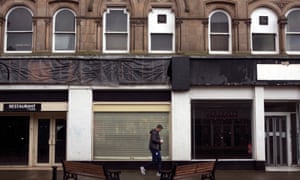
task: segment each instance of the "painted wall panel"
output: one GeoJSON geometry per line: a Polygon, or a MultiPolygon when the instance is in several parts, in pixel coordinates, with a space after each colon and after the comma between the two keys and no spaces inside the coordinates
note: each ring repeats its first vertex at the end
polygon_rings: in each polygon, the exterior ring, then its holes
{"type": "Polygon", "coordinates": [[[67,160],[78,160],[87,161],[92,160],[92,139],[93,135],[92,131],[93,123],[92,125],[93,120],[92,111],[92,90],[88,88],[70,88],[69,93],[69,105],[68,109],[67,130],[68,137],[67,142],[67,160]]]}
{"type": "Polygon", "coordinates": [[[191,112],[190,97],[188,92],[173,92],[172,97],[172,160],[191,160],[191,112]]]}

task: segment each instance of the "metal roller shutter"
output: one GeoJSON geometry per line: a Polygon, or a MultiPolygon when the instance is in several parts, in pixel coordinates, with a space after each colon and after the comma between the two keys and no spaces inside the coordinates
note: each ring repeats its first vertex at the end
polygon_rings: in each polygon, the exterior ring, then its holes
{"type": "Polygon", "coordinates": [[[150,159],[150,153],[148,149],[149,137],[149,133],[151,129],[155,128],[157,124],[162,124],[164,127],[163,131],[160,134],[164,140],[164,144],[162,146],[162,156],[165,158],[169,158],[169,112],[95,112],[94,133],[94,159],[97,160],[105,159],[130,160],[135,160],[150,159]]]}

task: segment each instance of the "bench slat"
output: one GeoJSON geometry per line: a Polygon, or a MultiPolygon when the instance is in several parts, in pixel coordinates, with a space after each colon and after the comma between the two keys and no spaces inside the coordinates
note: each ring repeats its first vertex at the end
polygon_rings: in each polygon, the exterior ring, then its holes
{"type": "Polygon", "coordinates": [[[173,178],[174,179],[184,179],[186,178],[198,176],[201,177],[204,175],[210,178],[210,179],[214,179],[214,173],[216,161],[212,161],[214,162],[193,163],[193,164],[184,165],[180,165],[176,166],[175,172],[173,178]]]}
{"type": "Polygon", "coordinates": [[[63,164],[64,172],[66,173],[78,175],[92,177],[103,179],[107,179],[106,178],[105,172],[103,166],[99,165],[90,164],[86,163],[74,162],[68,161],[64,161],[63,164]]]}

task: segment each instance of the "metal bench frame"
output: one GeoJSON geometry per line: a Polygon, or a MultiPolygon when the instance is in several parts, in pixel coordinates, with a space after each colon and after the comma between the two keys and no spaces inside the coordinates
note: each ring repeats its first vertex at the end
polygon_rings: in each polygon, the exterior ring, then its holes
{"type": "Polygon", "coordinates": [[[167,180],[184,179],[188,177],[193,177],[197,176],[203,180],[209,179],[211,180],[215,180],[215,172],[217,161],[218,160],[211,162],[209,162],[193,163],[185,165],[173,165],[171,169],[172,170],[163,171],[161,172],[161,176],[160,180],[167,180]],[[186,171],[184,170],[187,169],[186,171]]]}
{"type": "Polygon", "coordinates": [[[85,163],[70,161],[62,161],[63,173],[63,180],[66,180],[71,179],[78,180],[78,176],[84,176],[102,179],[107,180],[119,180],[120,178],[119,173],[120,175],[120,171],[107,170],[104,166],[100,165],[93,164],[89,163],[85,163]],[[94,168],[94,172],[93,170],[94,168]]]}

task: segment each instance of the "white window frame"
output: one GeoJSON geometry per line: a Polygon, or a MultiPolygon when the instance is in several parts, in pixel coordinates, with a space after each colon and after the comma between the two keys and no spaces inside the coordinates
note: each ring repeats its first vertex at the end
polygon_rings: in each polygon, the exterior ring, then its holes
{"type": "Polygon", "coordinates": [[[103,53],[129,53],[130,43],[130,32],[130,14],[127,10],[126,8],[109,8],[104,12],[103,19],[103,53]],[[108,32],[106,29],[106,15],[112,10],[121,10],[125,13],[123,14],[127,14],[127,32],[108,32]],[[125,50],[107,50],[106,45],[106,34],[127,34],[127,49],[125,50]]]}
{"type": "Polygon", "coordinates": [[[32,11],[28,8],[24,6],[17,6],[12,8],[11,8],[6,15],[5,20],[5,30],[4,47],[4,53],[32,53],[32,50],[28,51],[13,51],[7,50],[7,36],[8,32],[19,33],[32,33],[32,43],[31,50],[33,47],[33,21],[32,24],[32,30],[30,31],[10,31],[6,30],[9,28],[7,28],[8,18],[9,16],[14,10],[19,9],[24,9],[28,11],[31,15],[33,18],[33,14],[32,11]]]}
{"type": "Polygon", "coordinates": [[[232,29],[231,18],[229,14],[226,11],[222,10],[214,10],[209,16],[208,34],[208,40],[209,54],[232,54],[232,29]],[[226,15],[227,16],[228,24],[228,33],[215,33],[211,32],[211,20],[212,16],[216,13],[222,13],[226,15]],[[211,50],[211,35],[228,35],[228,51],[221,51],[211,50]]]}
{"type": "MultiPolygon", "coordinates": [[[[287,30],[287,26],[289,25],[286,25],[285,30],[285,43],[286,41],[285,47],[287,47],[287,35],[300,35],[300,30],[299,28],[299,32],[288,32],[287,30]]],[[[297,51],[290,51],[286,49],[286,53],[292,55],[299,55],[300,53],[300,49],[297,51]]],[[[299,11],[300,13],[300,8],[292,8],[294,9],[290,9],[286,14],[285,17],[288,18],[288,16],[291,12],[295,11],[299,11]]]]}
{"type": "Polygon", "coordinates": [[[262,54],[269,55],[274,54],[278,54],[279,52],[279,33],[278,22],[278,18],[275,12],[272,10],[268,8],[261,7],[254,10],[251,15],[250,41],[251,53],[255,55],[255,54],[259,55],[262,54]],[[253,34],[275,34],[275,51],[254,51],[253,48],[253,34]],[[262,16],[268,16],[268,25],[259,25],[259,17],[262,16]]]}
{"type": "Polygon", "coordinates": [[[52,43],[52,52],[57,53],[75,53],[76,51],[77,28],[76,17],[76,13],[72,10],[68,8],[63,8],[56,11],[53,17],[53,26],[52,43]],[[62,12],[63,11],[67,11],[71,12],[74,16],[75,17],[74,22],[75,27],[74,28],[74,32],[62,31],[55,31],[56,25],[56,18],[58,13],[62,12]],[[56,43],[55,40],[56,34],[73,34],[75,35],[74,50],[56,50],[55,43],[56,43]]]}
{"type": "Polygon", "coordinates": [[[148,17],[148,52],[151,53],[156,54],[175,53],[175,15],[170,8],[153,8],[151,12],[149,12],[148,17]],[[151,49],[151,34],[172,34],[172,50],[168,51],[164,51],[154,50],[151,49]],[[158,24],[157,21],[157,16],[161,14],[163,14],[167,16],[167,23],[165,24],[158,24]]]}

